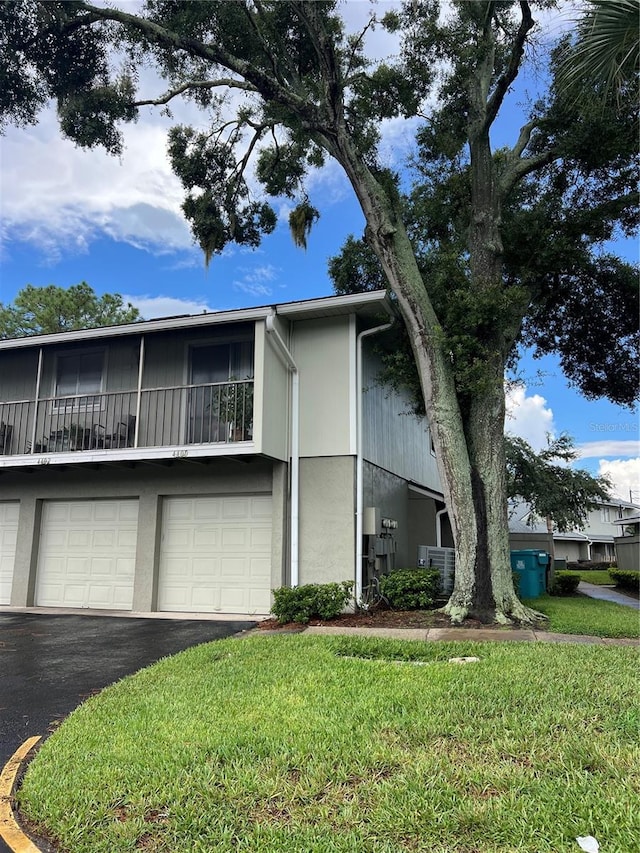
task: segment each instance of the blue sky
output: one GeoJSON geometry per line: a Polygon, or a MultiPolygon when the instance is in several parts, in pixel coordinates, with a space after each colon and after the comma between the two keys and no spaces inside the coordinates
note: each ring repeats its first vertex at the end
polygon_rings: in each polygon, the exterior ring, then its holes
{"type": "MultiPolygon", "coordinates": [[[[0,216],[2,223],[2,247],[0,257],[0,302],[9,303],[25,284],[68,286],[85,279],[98,293],[117,292],[138,306],[145,318],[249,306],[323,296],[332,293],[326,260],[337,253],[347,234],[362,235],[363,217],[346,180],[334,163],[313,175],[308,184],[310,198],[322,214],[310,237],[307,252],[294,248],[286,222],[289,207],[282,203],[277,230],[255,251],[231,246],[206,269],[201,253],[193,246],[187,225],[180,214],[181,191],[166,162],[165,141],[168,120],[158,113],[147,113],[125,132],[126,149],[121,159],[109,157],[100,151],[81,151],[59,135],[53,110],[46,111],[35,128],[9,130],[0,143],[0,216]]],[[[630,488],[640,501],[640,451],[638,415],[604,401],[588,402],[568,386],[553,358],[534,362],[527,356],[520,367],[527,384],[512,393],[508,429],[527,438],[536,448],[543,445],[546,433],[570,432],[582,452],[581,467],[611,475],[618,495],[628,500],[630,488]]],[[[397,120],[387,123],[383,129],[382,158],[390,165],[399,165],[410,148],[414,125],[397,120]]],[[[537,79],[531,76],[513,94],[495,139],[496,145],[510,142],[520,122],[522,101],[536,89],[537,79]]],[[[354,29],[364,24],[369,4],[353,0],[344,6],[346,16],[354,29]]],[[[378,29],[369,43],[373,56],[390,54],[396,46],[378,29]]],[[[567,23],[557,16],[542,22],[547,31],[556,36],[567,23]]],[[[197,115],[187,105],[173,111],[180,121],[197,120],[197,115]]],[[[637,260],[637,246],[628,242],[621,247],[624,256],[637,260]]],[[[142,81],[152,87],[155,81],[150,77],[142,81]]],[[[378,3],[379,11],[392,4],[378,3]]]]}

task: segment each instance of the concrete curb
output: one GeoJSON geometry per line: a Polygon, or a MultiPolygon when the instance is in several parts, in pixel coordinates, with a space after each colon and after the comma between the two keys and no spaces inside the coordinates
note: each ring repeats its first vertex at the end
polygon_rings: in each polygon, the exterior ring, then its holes
{"type": "Polygon", "coordinates": [[[0,774],[0,836],[8,846],[13,853],[40,853],[39,849],[23,832],[15,820],[12,807],[14,788],[19,769],[29,753],[41,739],[41,736],[34,736],[25,741],[8,761],[0,774]]]}

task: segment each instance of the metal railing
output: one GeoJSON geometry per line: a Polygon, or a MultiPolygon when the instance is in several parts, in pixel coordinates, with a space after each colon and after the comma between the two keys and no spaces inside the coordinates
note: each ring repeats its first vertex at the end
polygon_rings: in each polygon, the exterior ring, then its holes
{"type": "Polygon", "coordinates": [[[130,391],[109,392],[6,402],[0,402],[0,455],[36,454],[134,447],[172,447],[187,444],[213,444],[249,441],[253,436],[253,379],[237,382],[202,384],[130,391]]]}

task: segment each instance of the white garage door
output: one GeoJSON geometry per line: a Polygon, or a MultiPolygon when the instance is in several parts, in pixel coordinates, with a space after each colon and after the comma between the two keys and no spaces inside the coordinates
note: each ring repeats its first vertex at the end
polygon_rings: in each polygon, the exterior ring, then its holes
{"type": "Polygon", "coordinates": [[[42,519],[35,604],[41,606],[127,610],[132,609],[138,510],[138,501],[133,499],[119,500],[49,501],[44,503],[42,519]]]}
{"type": "Polygon", "coordinates": [[[19,512],[19,501],[0,502],[0,604],[10,604],[11,591],[17,536],[19,512]]]}
{"type": "Polygon", "coordinates": [[[163,509],[162,539],[159,576],[158,609],[162,611],[267,614],[270,608],[272,507],[270,496],[186,497],[165,499],[163,509]]]}

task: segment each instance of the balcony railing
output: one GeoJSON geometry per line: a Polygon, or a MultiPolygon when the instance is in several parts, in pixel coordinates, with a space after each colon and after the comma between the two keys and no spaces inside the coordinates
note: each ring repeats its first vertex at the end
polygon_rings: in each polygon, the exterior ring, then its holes
{"type": "Polygon", "coordinates": [[[225,444],[250,441],[253,437],[253,379],[239,382],[202,384],[151,389],[53,397],[0,403],[0,455],[56,453],[74,451],[115,450],[123,448],[168,447],[187,445],[225,444]]]}

